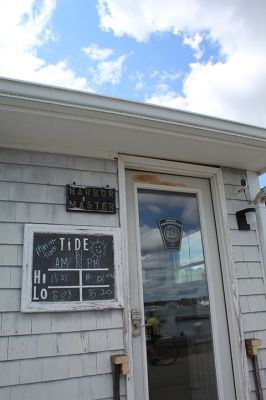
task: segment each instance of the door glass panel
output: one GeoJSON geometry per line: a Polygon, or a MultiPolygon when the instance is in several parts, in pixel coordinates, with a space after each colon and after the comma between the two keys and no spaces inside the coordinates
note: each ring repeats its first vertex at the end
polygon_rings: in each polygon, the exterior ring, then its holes
{"type": "Polygon", "coordinates": [[[149,391],[149,400],[174,400],[178,399],[189,400],[218,400],[213,351],[208,290],[197,195],[188,193],[139,189],[138,194],[141,253],[143,280],[143,291],[146,332],[146,342],[148,369],[149,391]]]}

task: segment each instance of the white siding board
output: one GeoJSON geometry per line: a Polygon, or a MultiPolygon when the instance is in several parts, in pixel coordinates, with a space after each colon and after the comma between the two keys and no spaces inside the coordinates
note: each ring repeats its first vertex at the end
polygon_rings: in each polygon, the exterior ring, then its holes
{"type": "Polygon", "coordinates": [[[43,358],[42,361],[42,381],[48,381],[64,379],[68,377],[68,361],[69,363],[68,357],[53,357],[49,358],[43,358]]]}
{"type": "MultiPolygon", "coordinates": [[[[11,388],[9,387],[5,387],[7,388],[0,388],[0,399],[3,400],[11,400],[11,388]]],[[[23,400],[21,397],[20,400],[23,400]]]]}
{"type": "Polygon", "coordinates": [[[247,279],[239,279],[238,282],[239,291],[240,295],[252,295],[263,294],[265,293],[265,289],[263,279],[261,278],[257,278],[249,279],[251,278],[247,279]]]}
{"type": "Polygon", "coordinates": [[[6,164],[0,163],[0,180],[3,181],[20,181],[22,180],[23,170],[21,167],[21,166],[14,164],[6,164]]]}
{"type": "Polygon", "coordinates": [[[113,384],[111,375],[99,375],[94,378],[93,383],[93,399],[96,400],[108,398],[113,392],[113,384]]]}
{"type": "Polygon", "coordinates": [[[10,267],[0,267],[0,273],[1,277],[0,282],[0,288],[10,288],[11,280],[11,276],[10,267]]]}
{"type": "Polygon", "coordinates": [[[11,400],[24,400],[29,399],[29,386],[24,386],[24,385],[22,386],[17,386],[12,388],[11,391],[11,400]]]}
{"type": "Polygon", "coordinates": [[[263,312],[251,313],[243,314],[242,316],[243,328],[245,332],[253,332],[257,331],[266,330],[266,313],[265,311],[263,312]]]}
{"type": "Polygon", "coordinates": [[[39,357],[49,357],[54,356],[59,353],[60,353],[57,348],[57,335],[55,334],[41,334],[43,335],[38,335],[36,339],[37,347],[37,352],[36,356],[39,357]]]}
{"type": "Polygon", "coordinates": [[[32,334],[44,333],[48,333],[52,332],[52,315],[49,313],[40,314],[36,313],[31,315],[32,321],[32,334]]]}
{"type": "Polygon", "coordinates": [[[239,297],[240,307],[241,313],[247,313],[251,310],[250,309],[247,296],[241,296],[239,297]]]}
{"type": "Polygon", "coordinates": [[[68,160],[68,168],[81,170],[88,171],[96,171],[101,172],[112,173],[116,174],[117,172],[117,165],[116,161],[112,160],[105,160],[101,159],[101,160],[93,158],[89,159],[84,157],[73,157],[69,156],[67,162],[68,160]]]}
{"type": "Polygon", "coordinates": [[[235,200],[227,200],[227,205],[228,213],[231,214],[235,215],[237,211],[244,209],[249,207],[249,205],[247,201],[235,200]]]}
{"type": "Polygon", "coordinates": [[[53,154],[44,153],[38,152],[29,152],[29,155],[28,162],[25,162],[25,164],[29,164],[33,166],[39,166],[37,165],[44,166],[48,166],[55,167],[53,166],[59,167],[57,168],[64,167],[63,168],[67,166],[67,157],[63,155],[53,154]]]}
{"type": "Polygon", "coordinates": [[[256,245],[254,246],[258,245],[258,240],[256,232],[251,230],[249,231],[240,231],[232,230],[231,233],[231,242],[233,246],[236,245],[247,246],[256,245]]]}
{"type": "Polygon", "coordinates": [[[261,261],[260,256],[260,254],[258,246],[233,246],[232,251],[234,261],[247,262],[259,262],[261,261]]]}
{"type": "Polygon", "coordinates": [[[67,330],[67,314],[65,313],[52,313],[51,318],[51,331],[54,332],[66,332],[67,330]]]}
{"type": "Polygon", "coordinates": [[[107,311],[108,312],[104,311],[102,312],[98,311],[96,317],[96,328],[99,329],[107,329],[111,327],[112,327],[112,314],[107,311]]]}
{"type": "Polygon", "coordinates": [[[72,356],[70,360],[69,358],[69,363],[68,368],[69,378],[81,377],[82,375],[82,359],[79,354],[75,356],[72,356]]]}
{"type": "Polygon", "coordinates": [[[82,329],[82,325],[81,318],[82,312],[75,312],[69,313],[68,311],[66,314],[66,321],[67,327],[66,331],[77,331],[77,330],[81,331],[82,329]],[[74,328],[76,329],[73,329],[74,328]]]}
{"type": "Polygon", "coordinates": [[[89,334],[87,332],[83,333],[78,332],[80,333],[71,333],[57,334],[56,337],[56,347],[57,353],[61,355],[72,354],[78,354],[87,353],[88,351],[89,344],[87,343],[89,342],[88,337],[89,334]]]}
{"type": "Polygon", "coordinates": [[[0,273],[1,277],[0,282],[0,289],[3,288],[20,288],[21,286],[21,274],[22,270],[21,267],[17,267],[13,266],[12,267],[6,266],[0,266],[0,273]]]}
{"type": "Polygon", "coordinates": [[[22,265],[22,246],[12,245],[4,245],[0,244],[0,265],[4,266],[6,265],[8,266],[15,265],[13,266],[22,265]]]}
{"type": "Polygon", "coordinates": [[[111,355],[112,353],[108,351],[109,352],[101,352],[97,353],[96,357],[97,369],[97,374],[103,374],[110,373],[112,372],[111,355]]]}
{"type": "Polygon", "coordinates": [[[8,349],[8,360],[23,359],[32,358],[36,358],[37,354],[37,347],[36,349],[37,343],[36,336],[14,336],[9,338],[8,349]]]}
{"type": "Polygon", "coordinates": [[[94,378],[88,377],[84,377],[86,378],[78,379],[78,389],[79,387],[78,396],[78,400],[94,400],[93,397],[93,388],[92,379],[94,378]]]}
{"type": "Polygon", "coordinates": [[[123,330],[121,329],[111,329],[109,330],[108,331],[108,349],[111,350],[123,349],[124,348],[123,337],[123,330]]]}
{"type": "Polygon", "coordinates": [[[6,182],[0,182],[0,200],[8,200],[9,198],[10,187],[10,183],[6,182]]]}
{"type": "Polygon", "coordinates": [[[17,203],[13,202],[15,203],[8,203],[11,204],[15,204],[16,206],[16,222],[22,222],[26,223],[30,222],[30,204],[24,203],[17,203]]]}
{"type": "MultiPolygon", "coordinates": [[[[29,397],[25,399],[25,400],[37,400],[35,399],[42,400],[51,400],[51,383],[37,383],[39,384],[23,385],[24,387],[27,386],[28,386],[28,390],[29,394],[28,395],[29,397]]],[[[11,390],[15,389],[17,387],[13,387],[11,390]]],[[[20,399],[20,400],[24,400],[21,398],[20,399]]]]}
{"type": "Polygon", "coordinates": [[[0,149],[0,161],[9,164],[13,164],[37,166],[42,166],[64,168],[93,171],[106,172],[115,173],[117,169],[117,164],[115,160],[110,160],[72,156],[68,156],[56,154],[43,153],[39,152],[23,151],[11,149],[0,149]]]}
{"type": "Polygon", "coordinates": [[[7,337],[4,337],[0,338],[0,361],[7,360],[8,356],[8,344],[9,338],[7,337]]]}
{"type": "Polygon", "coordinates": [[[78,393],[79,389],[78,386],[78,382],[72,379],[70,380],[54,382],[53,382],[51,386],[51,390],[52,394],[51,399],[54,400],[73,400],[78,399],[78,393]]]}
{"type": "Polygon", "coordinates": [[[108,215],[108,219],[107,220],[106,215],[90,214],[83,215],[83,212],[78,212],[74,213],[75,212],[71,213],[70,218],[71,224],[76,225],[88,225],[103,226],[118,227],[119,225],[119,220],[118,211],[117,214],[108,215]]]}
{"type": "Polygon", "coordinates": [[[30,152],[24,151],[14,150],[12,149],[0,148],[0,161],[2,162],[16,164],[16,163],[23,164],[29,164],[30,158],[30,152]]]}
{"type": "Polygon", "coordinates": [[[22,272],[22,268],[20,267],[13,266],[11,267],[10,268],[10,288],[21,288],[22,272]]]}
{"type": "Polygon", "coordinates": [[[43,364],[42,359],[35,359],[33,360],[25,360],[21,361],[20,376],[20,384],[25,384],[35,382],[40,382],[44,379],[42,379],[43,369],[43,364]]]}
{"type": "MultiPolygon", "coordinates": [[[[259,367],[265,369],[266,369],[266,349],[261,349],[259,353],[258,354],[258,359],[259,367]]],[[[265,371],[264,373],[264,380],[265,378],[265,371]]]]}
{"type": "Polygon", "coordinates": [[[237,262],[235,263],[237,276],[238,279],[245,278],[263,278],[263,274],[262,267],[261,263],[257,262],[237,262]]]}
{"type": "MultiPolygon", "coordinates": [[[[260,295],[248,296],[248,300],[250,312],[262,312],[266,311],[266,301],[265,294],[260,295]]],[[[266,346],[266,343],[265,344],[266,346]]]]}
{"type": "Polygon", "coordinates": [[[23,224],[13,223],[0,223],[0,240],[1,244],[23,244],[24,226],[23,224]]]}
{"type": "Polygon", "coordinates": [[[13,204],[6,201],[0,201],[0,221],[3,222],[12,222],[16,221],[16,204],[13,204]]]}
{"type": "Polygon", "coordinates": [[[82,354],[81,356],[82,374],[83,376],[96,375],[97,370],[96,365],[96,354],[82,354]]]}
{"type": "Polygon", "coordinates": [[[26,187],[33,184],[44,185],[50,185],[59,187],[68,184],[72,184],[74,181],[76,185],[98,186],[104,186],[108,185],[116,189],[118,188],[117,177],[116,173],[84,171],[56,168],[58,167],[48,167],[16,166],[6,165],[0,164],[0,181],[17,183],[26,185],[26,187]]]}
{"type": "Polygon", "coordinates": [[[35,204],[31,204],[30,207],[30,222],[33,223],[52,223],[53,217],[53,209],[52,205],[35,204]]]}
{"type": "Polygon", "coordinates": [[[81,315],[81,322],[82,330],[95,330],[96,328],[96,318],[97,312],[95,311],[92,311],[88,312],[82,312],[81,315]]]}
{"type": "Polygon", "coordinates": [[[0,364],[0,386],[4,386],[15,385],[19,384],[20,376],[20,361],[10,361],[6,362],[2,361],[0,364]]]}
{"type": "Polygon", "coordinates": [[[95,352],[99,352],[108,350],[108,343],[107,330],[100,330],[96,331],[93,331],[89,332],[89,351],[94,353],[95,352]]]}
{"type": "Polygon", "coordinates": [[[31,315],[23,314],[14,312],[11,312],[7,313],[2,313],[0,319],[1,317],[1,326],[0,335],[4,336],[19,335],[31,334],[32,326],[32,320],[31,315]]]}
{"type": "Polygon", "coordinates": [[[0,290],[0,312],[3,311],[19,311],[20,309],[20,290],[14,289],[4,289],[0,290]]]}
{"type": "MultiPolygon", "coordinates": [[[[12,182],[10,183],[9,198],[7,198],[11,201],[16,201],[20,200],[20,202],[28,202],[45,203],[49,202],[48,197],[48,192],[49,186],[45,185],[25,183],[12,182]]],[[[55,192],[61,187],[51,187],[55,192]]],[[[4,201],[0,192],[0,199],[4,201]]]]}

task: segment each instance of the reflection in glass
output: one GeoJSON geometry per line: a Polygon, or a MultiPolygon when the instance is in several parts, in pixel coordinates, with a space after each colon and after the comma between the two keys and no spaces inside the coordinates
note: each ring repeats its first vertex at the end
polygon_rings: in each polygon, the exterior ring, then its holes
{"type": "Polygon", "coordinates": [[[197,194],[193,194],[141,189],[138,193],[142,267],[143,275],[143,287],[149,384],[149,400],[174,400],[178,399],[187,400],[214,400],[218,399],[217,393],[210,318],[209,299],[199,214],[197,194]],[[158,225],[158,219],[164,217],[174,217],[182,221],[183,227],[181,246],[180,251],[166,251],[158,225]]]}

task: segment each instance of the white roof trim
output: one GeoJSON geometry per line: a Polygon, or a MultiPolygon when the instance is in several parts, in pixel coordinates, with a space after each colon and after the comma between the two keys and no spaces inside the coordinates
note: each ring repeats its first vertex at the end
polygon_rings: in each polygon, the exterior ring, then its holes
{"type": "MultiPolygon", "coordinates": [[[[177,147],[181,144],[182,152],[181,158],[176,154],[176,160],[193,162],[193,152],[190,148],[186,157],[184,152],[193,139],[194,144],[204,141],[204,146],[209,146],[209,151],[215,151],[215,147],[222,143],[225,148],[219,150],[227,157],[217,159],[217,165],[226,165],[245,169],[250,168],[258,172],[266,168],[266,131],[262,128],[172,109],[129,101],[111,98],[83,92],[6,79],[0,79],[0,111],[4,121],[3,127],[4,131],[0,130],[0,145],[14,147],[23,147],[23,142],[29,148],[42,151],[49,150],[42,140],[38,140],[38,130],[33,131],[38,119],[41,125],[47,118],[59,127],[54,131],[55,147],[60,152],[67,152],[72,147],[78,154],[87,142],[93,145],[96,151],[115,155],[116,149],[109,144],[104,149],[103,138],[113,135],[108,127],[117,127],[117,134],[114,133],[113,140],[121,141],[121,147],[117,143],[117,153],[121,152],[160,158],[160,150],[157,155],[154,141],[164,138],[166,147],[162,153],[161,157],[171,159],[175,156],[171,150],[175,139],[177,147]],[[76,123],[77,133],[76,137],[79,142],[73,140],[72,146],[69,139],[67,147],[59,149],[56,142],[56,135],[62,130],[60,140],[67,129],[63,123],[65,119],[76,123]],[[244,158],[241,162],[240,154],[236,155],[239,160],[233,160],[234,154],[230,158],[225,147],[231,145],[242,150],[244,158]],[[139,153],[136,145],[133,151],[132,146],[127,148],[126,143],[122,143],[127,137],[131,140],[134,131],[140,147],[139,153]],[[92,124],[95,129],[95,135],[85,137],[84,124],[92,124]],[[25,117],[22,117],[23,113],[28,115],[29,119],[35,120],[35,125],[29,126],[27,135],[25,131],[25,117]],[[17,129],[21,129],[20,142],[14,125],[8,121],[11,116],[17,119],[17,129]],[[147,149],[146,153],[142,154],[142,145],[145,141],[147,149]],[[100,131],[103,135],[97,143],[97,136],[100,131]],[[262,150],[265,150],[265,157],[263,162],[262,150]],[[146,144],[151,140],[149,149],[146,144]],[[253,158],[258,156],[257,163],[253,158]],[[252,162],[247,161],[252,156],[252,162]],[[166,146],[170,146],[169,153],[166,146]],[[28,143],[24,142],[27,136],[28,143]],[[137,136],[142,132],[143,136],[137,136]]],[[[195,162],[214,165],[214,157],[208,157],[208,151],[200,158],[196,153],[195,162]]],[[[161,146],[158,140],[157,146],[161,146]]]]}

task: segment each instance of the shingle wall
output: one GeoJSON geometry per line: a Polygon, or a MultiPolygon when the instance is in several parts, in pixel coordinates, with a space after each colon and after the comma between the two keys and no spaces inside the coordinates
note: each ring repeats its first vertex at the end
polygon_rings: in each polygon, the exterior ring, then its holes
{"type": "MultiPolygon", "coordinates": [[[[112,398],[112,381],[110,355],[124,350],[122,310],[23,314],[20,311],[20,297],[22,262],[23,232],[25,223],[104,226],[119,227],[119,214],[111,215],[65,212],[65,185],[74,183],[78,185],[118,187],[117,178],[117,163],[113,160],[88,159],[77,157],[0,149],[0,324],[0,400],[62,400],[93,400],[104,399],[108,400],[112,398]]],[[[122,395],[126,388],[122,385],[122,395]]]]}
{"type": "MultiPolygon", "coordinates": [[[[256,225],[252,226],[250,231],[239,231],[237,225],[235,212],[249,207],[250,194],[248,188],[246,191],[247,198],[244,193],[236,194],[236,189],[240,187],[240,181],[241,177],[246,177],[245,171],[223,168],[223,174],[227,203],[228,215],[231,237],[233,259],[236,273],[241,316],[241,323],[245,338],[253,338],[262,339],[262,345],[258,353],[261,381],[263,389],[264,398],[266,399],[266,307],[265,284],[264,273],[261,258],[258,237],[256,230],[256,225]]],[[[249,376],[250,376],[251,400],[257,399],[255,391],[254,374],[250,358],[248,358],[249,376]]]]}

